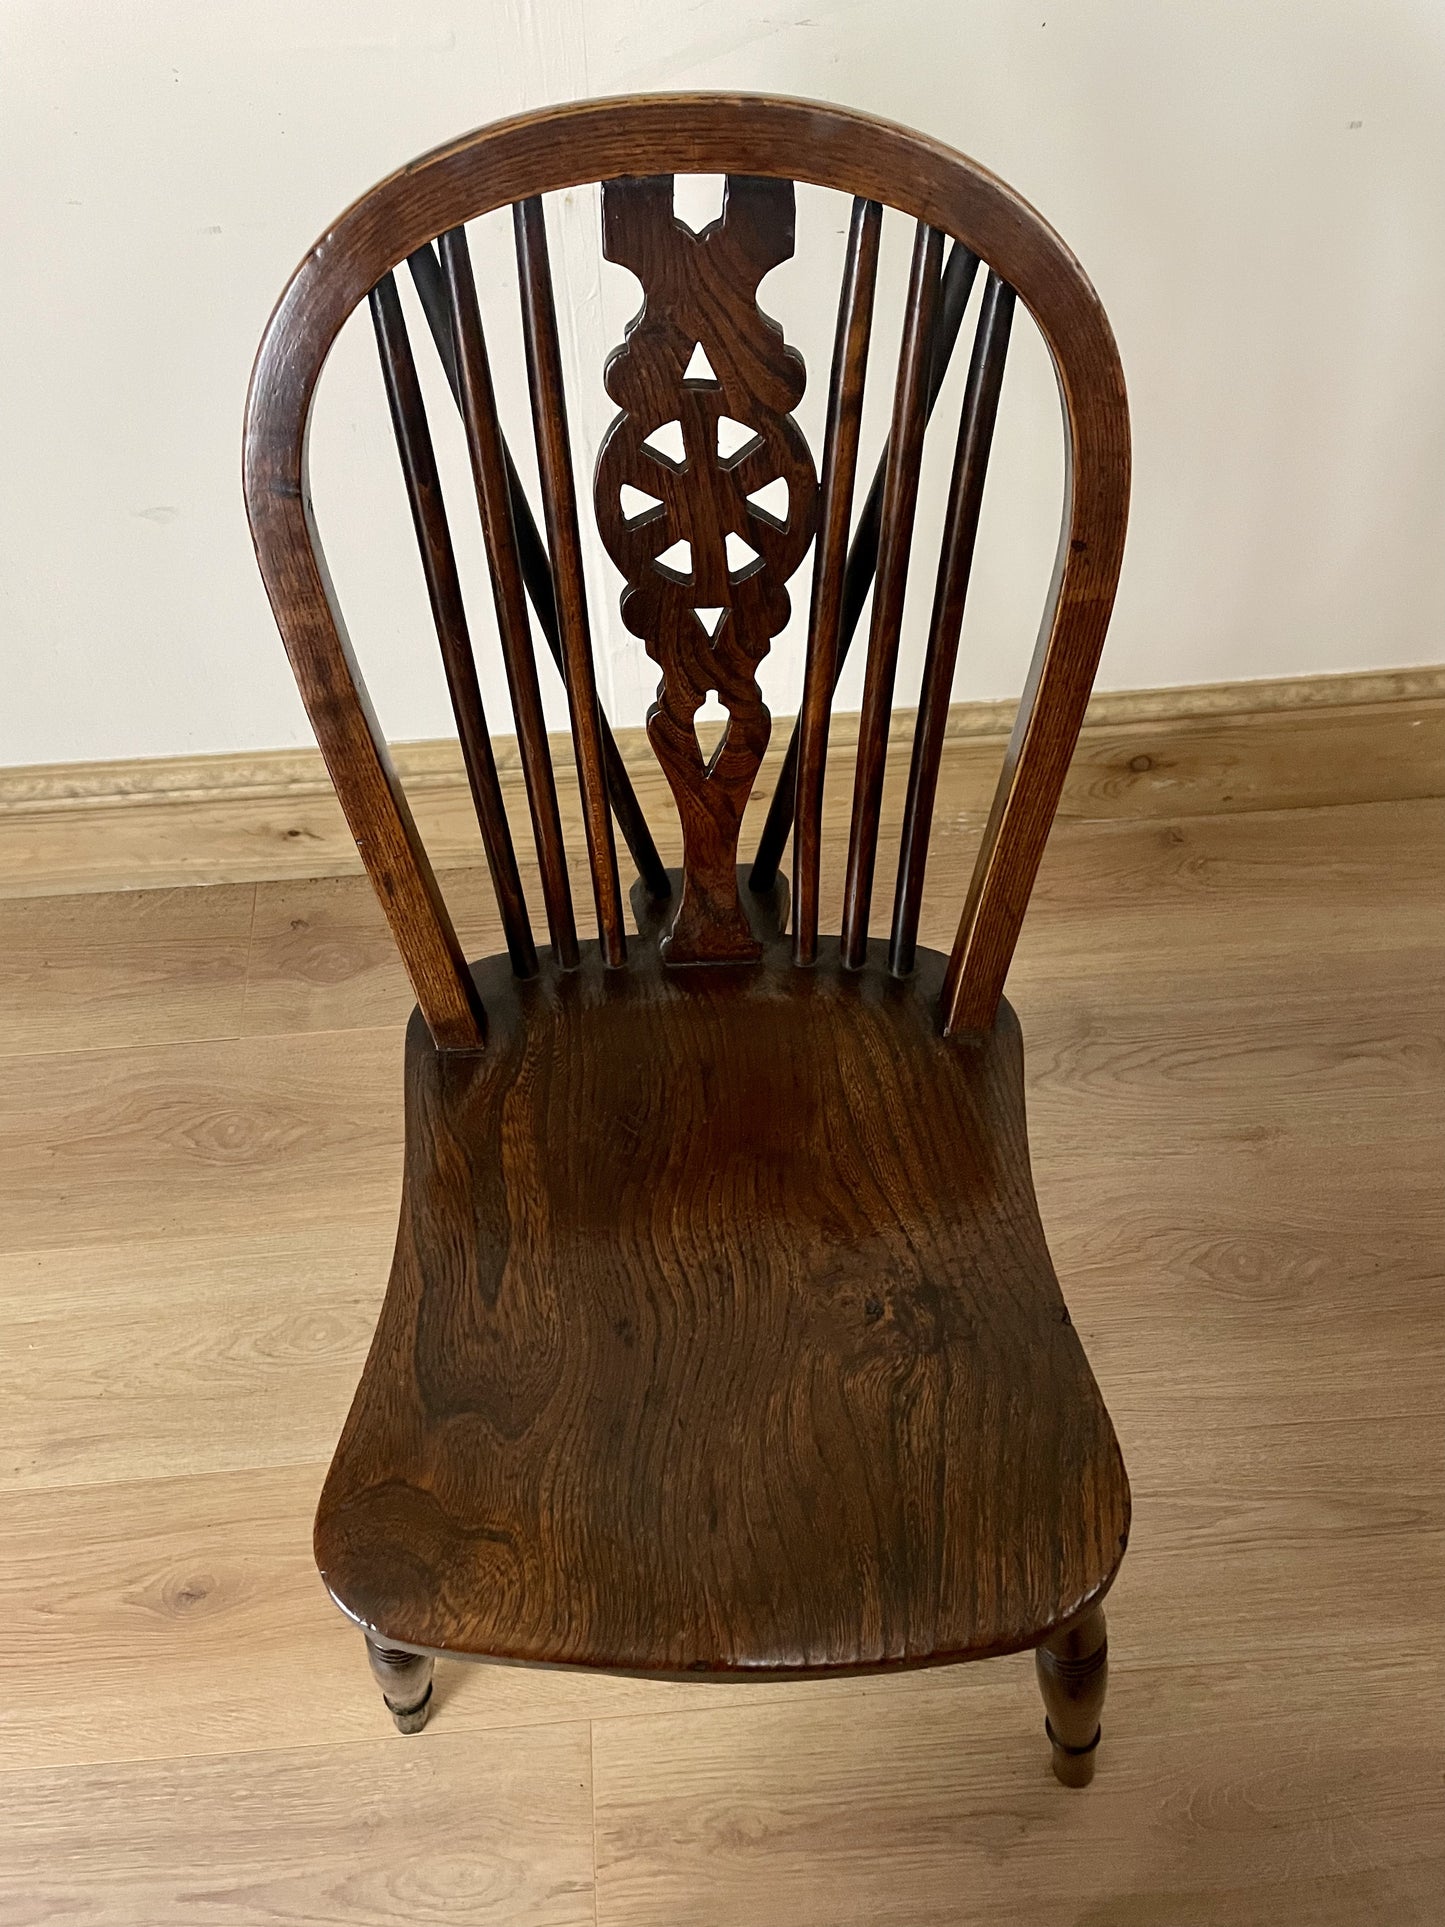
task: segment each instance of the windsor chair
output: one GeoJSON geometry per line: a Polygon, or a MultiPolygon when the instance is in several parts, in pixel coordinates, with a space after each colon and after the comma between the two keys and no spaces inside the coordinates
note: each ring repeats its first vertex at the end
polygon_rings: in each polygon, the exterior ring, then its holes
{"type": "Polygon", "coordinates": [[[406,167],[359,200],[307,255],[267,325],[249,395],[244,462],[248,515],[274,612],[327,763],[417,994],[406,1042],[404,1191],[395,1260],[371,1352],[319,1504],[315,1545],[327,1589],[359,1628],[397,1725],[424,1725],[437,1653],[658,1675],[822,1676],[1036,1651],[1055,1773],[1075,1786],[1091,1778],[1105,1683],[1104,1599],[1126,1547],[1130,1497],[1116,1438],[1051,1267],[1028,1172],[1019,1027],[1000,991],[1102,648],[1120,562],[1127,502],[1128,414],[1111,330],[1085,274],[1038,214],[975,163],[904,129],[817,104],[763,97],[665,96],[582,103],[487,127],[406,167]],[[343,321],[368,301],[424,573],[507,949],[467,965],[355,665],[310,512],[305,441],[315,382],[343,321]],[[1014,302],[1032,313],[1058,367],[1069,466],[1063,529],[1044,621],[951,955],[917,944],[931,810],[1014,302]],[[599,706],[542,195],[600,182],[602,254],[638,275],[645,303],[604,370],[616,415],[595,468],[596,526],[622,578],[621,617],[662,673],[647,732],[677,804],[683,862],[665,867],[599,706]],[[493,755],[428,419],[395,272],[406,262],[465,429],[537,854],[548,944],[537,944],[493,755]],[[888,939],[869,935],[882,793],[924,434],[982,262],[984,273],[939,557],[888,939]],[[794,418],[806,369],[756,299],[761,276],[794,252],[795,179],[852,197],[820,473],[794,418]],[[511,205],[544,526],[538,530],[500,423],[464,223],[511,205]],[[789,615],[787,582],[813,548],[811,604],[800,711],[752,865],[737,866],[741,819],[770,736],[755,670],[789,615]],[[833,688],[872,591],[840,934],[819,934],[822,797],[833,688]],[[860,512],[853,512],[884,203],[913,224],[914,241],[887,443],[860,512]],[[533,645],[533,621],[565,680],[597,936],[579,935],[533,645]],[[675,172],[726,176],[723,214],[696,234],[673,213],[675,172]],[[722,741],[705,757],[693,720],[712,689],[729,715],[722,741]],[[613,819],[638,871],[626,931],[613,819]],[[743,447],[719,454],[724,419],[749,431],[743,447]],[[664,423],[681,427],[681,455],[653,441],[664,423]],[[753,499],[783,478],[785,509],[753,499]]]}

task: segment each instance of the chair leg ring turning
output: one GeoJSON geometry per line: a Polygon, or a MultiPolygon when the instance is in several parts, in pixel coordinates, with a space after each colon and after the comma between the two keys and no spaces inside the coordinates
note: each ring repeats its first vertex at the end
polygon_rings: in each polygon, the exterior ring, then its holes
{"type": "Polygon", "coordinates": [[[1051,1722],[1046,1715],[1045,1730],[1051,1744],[1053,1772],[1062,1785],[1073,1787],[1085,1787],[1092,1781],[1095,1765],[1094,1756],[1102,1737],[1102,1727],[1098,1728],[1093,1737],[1086,1745],[1080,1747],[1065,1745],[1054,1732],[1051,1722]]]}
{"type": "Polygon", "coordinates": [[[434,1661],[430,1657],[378,1645],[367,1635],[367,1653],[372,1672],[381,1687],[384,1701],[398,1730],[404,1734],[418,1734],[426,1725],[430,1710],[434,1661]]]}
{"type": "Polygon", "coordinates": [[[399,1732],[410,1735],[419,1732],[425,1727],[429,1716],[432,1688],[429,1682],[424,1698],[414,1706],[405,1709],[387,1700],[387,1707],[399,1732]]]}
{"type": "Polygon", "coordinates": [[[1094,1775],[1096,1754],[1102,1731],[1100,1720],[1107,1686],[1107,1643],[1104,1613],[1097,1607],[1066,1630],[1050,1636],[1035,1651],[1037,1675],[1046,1711],[1046,1730],[1051,1746],[1053,1772],[1061,1784],[1070,1787],[1087,1787],[1094,1775]]]}

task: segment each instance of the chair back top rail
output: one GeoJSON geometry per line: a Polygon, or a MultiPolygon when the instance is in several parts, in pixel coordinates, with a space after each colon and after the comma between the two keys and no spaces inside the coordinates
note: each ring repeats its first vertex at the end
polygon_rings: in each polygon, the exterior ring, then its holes
{"type": "Polygon", "coordinates": [[[571,969],[581,960],[527,603],[566,689],[601,959],[615,969],[627,959],[613,817],[652,899],[673,891],[598,698],[543,196],[600,181],[603,253],[642,281],[644,304],[603,374],[618,413],[604,441],[592,487],[599,535],[623,577],[622,618],[662,671],[648,727],[684,831],[682,882],[661,949],[670,966],[747,962],[760,948],[737,894],[737,840],[771,730],[755,672],[790,611],[786,586],[817,534],[802,702],[748,882],[767,894],[793,831],[793,961],[816,962],[822,794],[832,693],[870,588],[873,592],[844,887],[841,963],[864,968],[904,593],[910,566],[922,444],[980,261],[988,266],[954,455],[911,759],[888,956],[894,974],[911,973],[945,723],[1015,302],[1027,308],[1053,357],[1064,410],[1064,522],[1040,630],[944,980],[939,1023],[949,1033],[990,1029],[1093,680],[1118,580],[1127,514],[1130,438],[1122,372],[1106,316],[1082,268],[1044,220],[996,176],[939,143],[888,122],[807,101],[748,95],[660,95],[576,103],[492,125],[427,154],[364,195],[331,226],[294,273],[264,333],[248,397],[243,465],[248,515],[271,604],[331,775],[438,1049],[471,1051],[484,1045],[486,1018],[354,660],[311,513],[306,444],[316,382],[338,332],[358,304],[370,302],[417,541],[482,837],[514,971],[535,973],[538,960],[487,726],[441,487],[393,270],[407,262],[466,434],[555,965],[571,969]],[[794,180],[852,198],[820,477],[793,415],[807,379],[801,358],[757,300],[758,282],[794,251],[794,180]],[[500,426],[464,223],[512,208],[545,545],[500,426]],[[849,540],[883,208],[911,218],[916,232],[887,445],[849,540]],[[697,233],[673,215],[672,177],[681,172],[725,176],[723,214],[697,233]],[[728,715],[721,741],[705,754],[695,718],[714,693],[728,715]]]}

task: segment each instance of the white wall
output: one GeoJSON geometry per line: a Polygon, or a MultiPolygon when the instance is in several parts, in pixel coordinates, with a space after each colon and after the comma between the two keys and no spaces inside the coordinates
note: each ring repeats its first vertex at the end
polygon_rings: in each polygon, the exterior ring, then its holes
{"type": "MultiPolygon", "coordinates": [[[[253,0],[7,0],[0,12],[0,596],[3,600],[0,762],[19,763],[282,746],[309,739],[250,556],[237,484],[240,413],[255,341],[287,273],[333,213],[398,163],[476,123],[560,98],[641,88],[742,87],[810,94],[889,114],[951,141],[1005,175],[1045,212],[1086,263],[1112,315],[1129,375],[1137,438],[1135,511],[1126,575],[1101,681],[1119,688],[1438,661],[1445,521],[1445,6],[1426,0],[808,0],[253,0]]],[[[352,328],[323,381],[313,474],[339,582],[384,719],[397,737],[439,734],[448,726],[367,336],[352,328]]],[[[1038,343],[1024,340],[1010,372],[959,694],[998,694],[1013,686],[1030,642],[1053,539],[1058,487],[1057,413],[1038,343]]],[[[633,306],[630,278],[592,265],[594,206],[584,195],[555,214],[554,239],[576,328],[579,469],[606,413],[595,357],[633,306]]],[[[838,223],[812,198],[799,207],[806,251],[764,291],[814,371],[805,424],[821,404],[838,223]]],[[[604,690],[619,721],[640,719],[653,671],[614,618],[615,586],[598,557],[604,690]]],[[[767,679],[777,708],[793,707],[787,638],[767,679]]],[[[517,399],[516,347],[497,317],[505,392],[517,399]]]]}

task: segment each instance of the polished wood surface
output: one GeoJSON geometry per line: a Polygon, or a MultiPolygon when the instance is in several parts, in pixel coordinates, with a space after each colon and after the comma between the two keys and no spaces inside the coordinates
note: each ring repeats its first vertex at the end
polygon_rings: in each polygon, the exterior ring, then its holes
{"type": "Polygon", "coordinates": [[[544,204],[536,193],[517,201],[513,209],[528,376],[548,544],[556,602],[580,799],[599,939],[608,964],[616,966],[626,959],[621,895],[603,745],[566,406],[544,204]]]}
{"type": "Polygon", "coordinates": [[[481,696],[470,634],[432,440],[394,278],[388,274],[373,291],[370,304],[380,352],[384,380],[410,508],[458,734],[512,967],[522,976],[536,973],[537,956],[481,696]]]}
{"type": "MultiPolygon", "coordinates": [[[[1035,1927],[1043,1919],[1107,1927],[1432,1927],[1445,1911],[1440,1619],[1445,1609],[1439,1148],[1445,1121],[1441,1003],[1445,806],[1408,802],[1060,825],[1046,857],[1008,991],[1024,1022],[1032,1167],[1053,1255],[1135,1477],[1133,1543],[1107,1604],[1115,1661],[1093,1787],[1070,1795],[1052,1780],[1032,1657],[845,1681],[656,1683],[566,1670],[438,1664],[427,1733],[399,1738],[368,1675],[362,1641],[320,1590],[308,1542],[316,1495],[371,1337],[395,1230],[402,1155],[402,1028],[414,997],[365,877],[0,902],[0,1617],[0,1919],[131,1927],[456,1919],[481,1927],[757,1927],[1035,1927]]],[[[919,937],[946,948],[973,841],[962,831],[934,845],[919,937]]],[[[481,852],[449,888],[468,952],[502,946],[481,852]]]]}
{"type": "Polygon", "coordinates": [[[941,758],[990,451],[1000,397],[1014,304],[1013,292],[992,273],[986,283],[961,412],[933,608],[931,614],[900,842],[888,965],[895,975],[907,976],[912,969],[941,758]]]}
{"type": "Polygon", "coordinates": [[[791,181],[729,176],[720,217],[696,236],[674,216],[672,175],[606,182],[601,190],[604,256],[638,276],[645,303],[606,365],[606,390],[620,408],[599,451],[594,490],[599,534],[625,581],[620,615],[663,672],[646,726],[676,803],[682,831],[682,886],[662,952],[670,964],[737,962],[760,954],[737,892],[737,848],[742,819],[768,744],[771,720],[756,679],[759,664],[791,614],[787,585],[813,539],[817,486],[811,454],[792,412],[804,396],[804,363],[756,301],[759,280],[794,253],[795,194],[791,181]],[[710,694],[728,715],[723,737],[705,756],[695,722],[710,694]],[[680,433],[681,453],[674,459],[653,440],[670,423],[680,433]],[[754,499],[780,482],[786,495],[780,514],[754,499]],[[719,435],[726,422],[748,437],[725,454],[719,435]],[[687,377],[698,352],[712,371],[707,377],[687,377]],[[629,514],[623,491],[633,490],[645,506],[629,514]]]}
{"type": "Polygon", "coordinates": [[[943,255],[943,235],[920,222],[916,233],[905,308],[882,497],[878,557],[859,727],[841,931],[841,952],[849,968],[858,969],[865,963],[890,723],[919,487],[927,400],[943,255]]]}
{"type": "Polygon", "coordinates": [[[457,402],[462,415],[488,559],[499,636],[524,775],[552,952],[559,963],[569,968],[578,960],[577,938],[563,830],[529,622],[513,502],[514,489],[508,451],[501,430],[465,229],[456,227],[440,238],[440,274],[447,301],[449,363],[455,372],[457,402]]]}
{"type": "MultiPolygon", "coordinates": [[[[495,594],[509,598],[511,589],[507,536],[508,519],[515,542],[516,561],[541,632],[565,686],[565,664],[552,565],[506,439],[496,424],[505,479],[505,496],[490,488],[478,488],[495,594]]],[[[466,349],[459,332],[467,323],[459,318],[450,279],[468,268],[463,229],[453,229],[439,239],[437,252],[427,245],[408,255],[408,265],[447,379],[466,425],[472,408],[462,384],[476,377],[466,366],[466,349]],[[450,255],[450,273],[444,273],[437,254],[450,255]]],[[[609,798],[615,819],[635,864],[654,895],[666,893],[664,869],[609,723],[599,709],[599,722],[609,798]]],[[[511,606],[498,620],[509,632],[502,637],[504,651],[520,647],[526,628],[516,626],[517,611],[511,606]]],[[[475,341],[484,373],[485,357],[478,314],[475,341]]],[[[509,660],[509,679],[518,672],[509,660]]],[[[469,444],[476,430],[468,424],[469,444]]],[[[490,433],[484,415],[482,433],[490,433]]]]}
{"type": "Polygon", "coordinates": [[[403,1733],[414,1733],[423,1730],[429,1715],[433,1684],[434,1660],[428,1657],[389,1648],[368,1637],[366,1644],[368,1661],[374,1678],[382,1690],[384,1701],[398,1730],[403,1733]]]}
{"type": "MultiPolygon", "coordinates": [[[[841,592],[833,672],[835,690],[876,576],[881,530],[883,495],[888,470],[891,441],[886,439],[849,542],[841,592]]],[[[959,241],[951,248],[942,274],[933,327],[925,416],[930,418],[947,373],[979,264],[974,251],[959,241]]],[[[804,713],[800,713],[776,776],[756,851],[752,875],[755,888],[766,890],[779,867],[795,816],[804,713]]],[[[842,410],[836,420],[829,416],[829,436],[847,433],[848,413],[842,410]]],[[[848,268],[845,264],[843,299],[848,297],[848,268]]]]}
{"type": "Polygon", "coordinates": [[[762,964],[677,974],[644,931],[626,976],[610,977],[594,953],[581,970],[517,984],[500,958],[478,970],[493,1041],[477,1058],[438,1053],[419,1020],[407,1039],[407,1170],[396,1262],[373,1350],[317,1511],[316,1560],[337,1603],[390,1642],[433,1650],[661,1673],[817,1671],[967,1659],[1038,1643],[1107,1590],[1127,1543],[1128,1489],[1114,1435],[1053,1274],[1028,1179],[1020,1039],[1011,1014],[976,1045],[940,1038],[933,1006],[945,959],[928,952],[915,979],[861,999],[833,944],[797,994],[789,942],[761,926],[762,964]]]}
{"type": "MultiPolygon", "coordinates": [[[[259,563],[308,708],[434,1037],[441,1049],[479,1049],[485,1021],[352,661],[306,506],[305,429],[320,368],[348,313],[394,265],[465,221],[511,204],[516,230],[529,384],[599,938],[610,966],[626,957],[619,898],[546,236],[545,194],[590,182],[658,181],[677,170],[721,173],[751,207],[775,199],[793,178],[893,207],[916,222],[918,238],[880,522],[880,580],[871,632],[843,937],[849,967],[862,968],[902,597],[909,554],[917,452],[940,345],[933,326],[946,235],[1015,290],[1038,324],[1060,375],[1068,480],[1057,567],[983,849],[955,940],[941,1007],[945,1031],[989,1030],[1103,643],[1120,566],[1128,502],[1128,417],[1119,359],[1104,311],[1076,260],[1034,209],[977,164],[903,128],[816,104],[764,96],[668,95],[574,104],[487,127],[404,167],[343,213],[295,273],[267,327],[253,375],[246,421],[245,485],[259,563]]],[[[691,307],[717,308],[698,263],[728,257],[727,225],[687,242],[653,218],[652,256],[666,288],[652,292],[639,346],[676,310],[678,336],[691,307]]],[[[707,960],[698,929],[722,919],[739,942],[736,913],[705,905],[695,824],[686,847],[677,962],[707,960]]],[[[770,397],[751,328],[741,328],[742,353],[720,350],[735,373],[742,367],[779,425],[800,389],[770,397]]],[[[740,814],[743,770],[729,770],[727,819],[740,814]]],[[[746,291],[749,249],[738,245],[730,277],[746,291]]],[[[674,713],[666,737],[680,753],[689,733],[674,713]]],[[[737,573],[736,591],[769,573],[764,562],[737,573]]],[[[715,821],[702,840],[722,875],[715,821]]],[[[613,195],[618,209],[652,193],[644,187],[613,195]]],[[[753,705],[741,689],[740,736],[753,705]]],[[[706,783],[677,790],[695,801],[706,783]]],[[[758,865],[759,893],[773,881],[758,865]]]]}
{"type": "MultiPolygon", "coordinates": [[[[407,1155],[396,1263],[376,1339],[317,1512],[316,1557],[334,1598],[366,1632],[376,1668],[406,1649],[646,1672],[832,1672],[980,1658],[1055,1638],[1104,1597],[1126,1548],[1130,1498],[1119,1448],[1050,1265],[1029,1181],[1019,1033],[1001,986],[1085,705],[1118,576],[1128,498],[1128,412],[1109,324],[1076,262],[1041,219],[975,164],[883,124],[775,98],[599,102],[482,130],[372,189],[301,265],[265,331],[251,388],[244,467],[257,556],[314,725],[418,996],[408,1047],[407,1155]],[[1060,370],[1069,478],[1056,579],[953,953],[911,952],[947,689],[924,701],[925,779],[910,782],[903,912],[909,968],[868,938],[925,429],[968,287],[982,258],[991,264],[945,542],[943,603],[958,619],[998,388],[1016,278],[1060,370]],[[887,440],[839,940],[817,947],[818,851],[807,852],[803,940],[788,941],[784,887],[759,864],[739,892],[738,838],[771,735],[757,669],[790,615],[789,585],[814,537],[819,484],[795,415],[808,373],[757,289],[795,251],[795,176],[851,193],[858,220],[845,278],[826,467],[831,494],[806,707],[809,834],[821,829],[822,716],[840,658],[847,532],[881,203],[911,215],[915,234],[887,440]],[[305,503],[305,422],[333,326],[329,307],[367,264],[387,398],[509,953],[458,973],[458,941],[346,647],[305,503]],[[533,433],[598,943],[538,956],[500,792],[420,384],[389,262],[408,258],[467,436],[500,619],[513,655],[525,640],[516,492],[495,410],[463,224],[490,209],[519,132],[531,175],[510,198],[533,433]],[[619,611],[662,671],[647,728],[681,820],[681,864],[666,897],[644,879],[633,946],[625,931],[544,200],[557,161],[601,185],[601,252],[639,280],[644,303],[604,369],[617,414],[599,450],[594,489],[598,530],[624,581],[619,611]],[[724,152],[722,212],[696,232],[674,212],[674,169],[705,170],[724,152]],[[448,209],[437,243],[410,230],[432,184],[448,209]],[[727,719],[709,754],[696,725],[710,698],[727,719]]],[[[521,729],[535,822],[544,741],[524,699],[521,729]]],[[[539,843],[550,924],[559,924],[557,855],[539,843]]],[[[935,682],[950,673],[957,622],[930,652],[935,682]]],[[[422,1710],[386,1699],[415,1731],[422,1710]]]]}
{"type": "Polygon", "coordinates": [[[1107,1643],[1105,1617],[1101,1607],[1092,1607],[1079,1621],[1050,1635],[1035,1651],[1036,1670],[1047,1713],[1045,1730],[1050,1741],[1054,1775],[1063,1785],[1081,1787],[1091,1784],[1102,1734],[1101,1719],[1107,1689],[1107,1643]]]}
{"type": "MultiPolygon", "coordinates": [[[[817,952],[823,805],[831,702],[837,683],[853,499],[882,224],[882,209],[877,202],[855,201],[840,296],[819,493],[819,516],[803,688],[795,740],[788,746],[797,763],[793,781],[793,945],[795,962],[805,966],[815,961],[817,952]]],[[[754,864],[754,882],[760,885],[770,869],[766,860],[754,864]]],[[[775,797],[789,792],[786,771],[780,774],[775,797]]]]}

